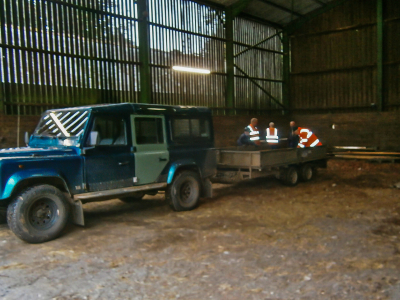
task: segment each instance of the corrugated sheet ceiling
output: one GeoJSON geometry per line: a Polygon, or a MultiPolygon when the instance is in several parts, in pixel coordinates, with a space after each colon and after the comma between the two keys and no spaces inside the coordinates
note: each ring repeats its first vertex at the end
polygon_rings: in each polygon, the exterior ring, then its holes
{"type": "MultiPolygon", "coordinates": [[[[249,15],[283,26],[313,11],[322,7],[333,0],[252,0],[246,7],[243,12],[249,15]]],[[[210,2],[221,5],[228,6],[239,2],[241,0],[211,0],[210,2]]]]}

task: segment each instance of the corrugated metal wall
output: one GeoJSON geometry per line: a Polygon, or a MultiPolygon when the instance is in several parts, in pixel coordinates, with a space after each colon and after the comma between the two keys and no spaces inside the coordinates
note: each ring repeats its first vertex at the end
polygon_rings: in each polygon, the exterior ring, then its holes
{"type": "Polygon", "coordinates": [[[234,22],[234,29],[235,55],[236,53],[235,62],[236,66],[235,71],[235,109],[239,110],[244,108],[259,111],[275,109],[279,108],[275,101],[282,102],[282,73],[283,67],[282,44],[280,36],[277,29],[245,19],[240,18],[236,18],[234,22]],[[257,45],[249,50],[249,47],[257,45]],[[265,91],[258,86],[256,84],[260,85],[265,91]],[[263,44],[259,42],[266,40],[263,44]]]}
{"type": "Polygon", "coordinates": [[[387,2],[385,9],[385,35],[384,40],[385,54],[385,62],[384,77],[385,83],[384,90],[385,104],[389,111],[400,111],[400,56],[399,52],[400,46],[400,4],[398,0],[391,0],[387,2]]]}
{"type": "Polygon", "coordinates": [[[150,58],[152,77],[152,95],[154,103],[173,105],[193,105],[213,107],[225,107],[225,72],[224,57],[225,49],[224,12],[195,2],[180,0],[149,0],[150,42],[150,58]],[[198,74],[172,71],[171,66],[179,66],[211,70],[211,75],[198,74]]]}
{"type": "MultiPolygon", "coordinates": [[[[320,112],[324,111],[341,112],[377,111],[377,0],[352,0],[345,3],[307,23],[291,37],[291,108],[295,110],[302,110],[320,112]]],[[[399,96],[400,60],[398,54],[400,43],[400,12],[397,0],[384,0],[384,101],[383,106],[384,110],[393,110],[398,109],[400,102],[399,96]]]]}
{"type": "Polygon", "coordinates": [[[136,8],[132,1],[121,2],[117,4],[113,1],[76,1],[72,0],[62,1],[50,0],[46,1],[0,0],[0,55],[1,59],[0,72],[0,93],[4,106],[3,110],[7,114],[39,114],[45,109],[62,106],[71,106],[96,103],[136,102],[138,98],[138,83],[137,24],[136,8]]]}
{"type": "MultiPolygon", "coordinates": [[[[0,96],[4,114],[36,115],[49,108],[102,103],[138,102],[140,98],[139,24],[137,2],[129,0],[32,0],[0,0],[0,96]]],[[[227,71],[225,56],[226,41],[225,24],[225,14],[224,10],[187,0],[147,0],[148,10],[149,47],[151,82],[151,103],[211,106],[216,114],[224,114],[226,110],[225,92],[227,71]],[[212,75],[187,74],[171,71],[174,65],[208,69],[212,75]]],[[[238,113],[275,109],[275,101],[282,102],[282,59],[280,38],[276,36],[236,58],[236,63],[247,75],[237,71],[235,75],[235,106],[239,107],[238,113]]],[[[239,52],[276,33],[275,29],[253,21],[237,18],[235,22],[235,50],[239,52]]]]}

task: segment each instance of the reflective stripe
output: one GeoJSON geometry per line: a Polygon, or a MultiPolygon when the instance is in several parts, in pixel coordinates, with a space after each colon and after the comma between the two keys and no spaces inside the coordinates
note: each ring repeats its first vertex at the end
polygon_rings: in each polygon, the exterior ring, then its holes
{"type": "Polygon", "coordinates": [[[299,143],[298,146],[302,148],[306,148],[305,147],[304,145],[299,143]]]}
{"type": "Polygon", "coordinates": [[[312,147],[313,147],[319,143],[319,139],[317,139],[309,146],[312,147]]]}
{"type": "Polygon", "coordinates": [[[308,142],[308,139],[302,139],[298,142],[300,143],[304,143],[308,142]]]}
{"type": "Polygon", "coordinates": [[[246,127],[250,129],[250,134],[252,135],[259,134],[259,131],[255,130],[253,130],[253,128],[249,125],[246,127]]]}
{"type": "Polygon", "coordinates": [[[313,133],[309,130],[307,129],[302,129],[301,128],[300,133],[305,132],[307,132],[307,139],[310,138],[313,133]]]}
{"type": "Polygon", "coordinates": [[[278,132],[276,128],[275,127],[274,133],[276,134],[272,135],[271,136],[270,129],[271,128],[267,128],[266,133],[267,131],[266,139],[267,143],[278,143],[278,137],[277,132],[278,132]]]}
{"type": "Polygon", "coordinates": [[[252,141],[256,141],[260,139],[259,136],[259,131],[257,130],[253,130],[253,128],[249,125],[246,127],[250,129],[250,140],[252,141]]]}

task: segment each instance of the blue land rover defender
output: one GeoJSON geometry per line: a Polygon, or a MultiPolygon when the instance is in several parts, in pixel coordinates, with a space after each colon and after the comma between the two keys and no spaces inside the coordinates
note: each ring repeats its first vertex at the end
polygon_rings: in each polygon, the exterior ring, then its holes
{"type": "Polygon", "coordinates": [[[82,203],[117,198],[127,202],[140,200],[145,194],[155,194],[161,190],[165,191],[166,199],[171,207],[177,211],[190,210],[197,206],[200,196],[211,197],[211,183],[208,179],[216,173],[216,161],[211,110],[202,107],[168,106],[125,103],[49,110],[44,113],[26,148],[8,149],[0,150],[0,205],[3,209],[7,208],[7,222],[12,231],[22,240],[32,243],[44,242],[55,238],[60,235],[69,218],[76,224],[84,225],[82,203]]]}

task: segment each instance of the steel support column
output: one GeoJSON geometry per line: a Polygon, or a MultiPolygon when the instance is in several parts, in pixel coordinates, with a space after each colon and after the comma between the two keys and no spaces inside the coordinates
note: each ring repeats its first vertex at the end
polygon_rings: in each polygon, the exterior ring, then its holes
{"type": "Polygon", "coordinates": [[[139,16],[138,29],[139,50],[140,68],[140,103],[151,103],[151,80],[150,65],[149,61],[150,59],[149,32],[148,13],[147,0],[137,0],[138,18],[139,16]]]}
{"type": "Polygon", "coordinates": [[[227,114],[232,116],[235,112],[234,111],[234,43],[233,38],[234,40],[233,21],[234,17],[233,12],[233,8],[229,6],[226,10],[226,20],[225,24],[226,42],[226,69],[227,74],[226,83],[226,94],[225,92],[226,100],[227,114]]]}
{"type": "Polygon", "coordinates": [[[383,104],[384,100],[383,87],[384,82],[383,77],[383,65],[384,61],[383,56],[383,41],[384,31],[383,8],[383,0],[377,0],[377,104],[377,108],[379,112],[383,111],[383,104]]]}
{"type": "Polygon", "coordinates": [[[283,104],[286,108],[290,110],[291,106],[290,95],[290,38],[287,32],[285,30],[282,35],[283,57],[283,104]]]}
{"type": "Polygon", "coordinates": [[[226,70],[227,74],[226,91],[225,95],[226,99],[227,114],[231,115],[235,113],[234,106],[234,50],[234,32],[233,23],[234,19],[248,4],[251,0],[240,0],[230,6],[228,6],[225,12],[226,16],[225,26],[226,42],[226,64],[227,68],[226,70]]]}

